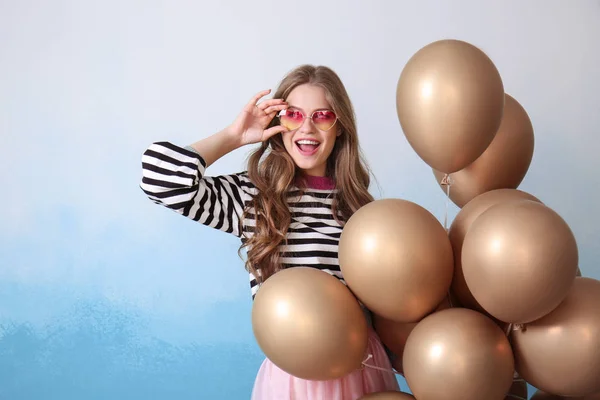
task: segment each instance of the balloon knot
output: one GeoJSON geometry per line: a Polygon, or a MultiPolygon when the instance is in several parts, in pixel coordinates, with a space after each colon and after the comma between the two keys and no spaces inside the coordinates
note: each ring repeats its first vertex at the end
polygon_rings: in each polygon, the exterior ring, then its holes
{"type": "Polygon", "coordinates": [[[401,374],[392,369],[383,368],[372,365],[367,363],[368,360],[373,358],[373,354],[368,354],[364,361],[362,362],[361,369],[362,370],[366,367],[377,370],[390,373],[393,375],[401,375],[401,374]]]}
{"type": "Polygon", "coordinates": [[[526,331],[526,325],[522,324],[513,324],[512,329],[514,331],[526,331]]]}
{"type": "Polygon", "coordinates": [[[442,179],[441,180],[440,184],[443,186],[450,186],[452,183],[452,181],[449,174],[446,173],[442,179]]]}

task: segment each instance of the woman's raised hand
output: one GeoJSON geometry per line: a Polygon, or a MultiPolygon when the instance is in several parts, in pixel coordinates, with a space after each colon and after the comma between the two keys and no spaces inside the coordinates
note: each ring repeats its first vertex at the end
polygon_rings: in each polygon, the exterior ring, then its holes
{"type": "Polygon", "coordinates": [[[251,144],[265,141],[276,134],[286,132],[287,128],[279,125],[266,129],[270,123],[279,111],[286,109],[288,105],[283,99],[271,99],[258,103],[260,99],[271,92],[271,90],[265,90],[256,94],[246,105],[229,128],[230,132],[237,137],[241,145],[251,144]]]}

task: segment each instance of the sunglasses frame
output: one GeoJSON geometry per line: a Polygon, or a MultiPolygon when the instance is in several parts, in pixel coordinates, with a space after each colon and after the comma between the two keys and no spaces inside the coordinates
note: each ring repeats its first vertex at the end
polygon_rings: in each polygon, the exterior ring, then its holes
{"type": "MultiPolygon", "coordinates": [[[[321,110],[316,110],[309,116],[308,117],[313,125],[319,129],[315,123],[313,119],[313,117],[316,113],[326,111],[333,113],[335,117],[335,119],[331,126],[326,130],[322,130],[326,132],[330,130],[335,126],[339,119],[337,115],[333,110],[327,109],[319,109],[321,110]]],[[[304,123],[304,121],[307,117],[304,112],[295,108],[293,108],[293,110],[301,114],[303,118],[301,124],[295,129],[299,129],[304,123]]],[[[277,115],[278,118],[281,124],[281,116],[289,109],[285,109],[280,111],[277,115]]]]}

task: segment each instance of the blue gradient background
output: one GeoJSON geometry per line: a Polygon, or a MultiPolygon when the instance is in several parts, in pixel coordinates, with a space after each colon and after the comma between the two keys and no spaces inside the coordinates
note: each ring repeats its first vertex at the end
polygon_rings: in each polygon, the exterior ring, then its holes
{"type": "MultiPolygon", "coordinates": [[[[303,62],[330,65],[343,77],[356,107],[362,146],[377,178],[376,197],[400,197],[419,203],[443,221],[446,202],[428,167],[418,159],[402,135],[395,112],[395,83],[408,58],[425,44],[448,36],[469,41],[484,49],[499,67],[507,91],[526,107],[537,133],[534,160],[521,188],[537,196],[563,216],[577,236],[583,275],[600,278],[598,161],[600,114],[598,66],[600,62],[600,3],[596,1],[506,1],[498,4],[473,1],[340,1],[287,3],[278,1],[220,2],[114,0],[98,1],[0,1],[0,257],[0,400],[192,399],[249,399],[254,378],[263,357],[253,338],[250,320],[251,305],[247,276],[237,255],[238,239],[200,226],[150,202],[138,188],[142,150],[154,140],[169,140],[185,146],[228,125],[251,95],[264,88],[273,88],[286,71],[303,62]]],[[[248,148],[226,155],[208,171],[213,174],[241,171],[248,148]]],[[[458,210],[450,205],[451,219],[458,210]]]]}

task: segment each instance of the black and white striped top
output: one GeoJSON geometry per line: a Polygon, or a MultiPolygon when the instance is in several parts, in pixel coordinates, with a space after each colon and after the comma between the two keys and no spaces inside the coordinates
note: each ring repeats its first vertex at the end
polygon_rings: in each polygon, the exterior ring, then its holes
{"type": "MultiPolygon", "coordinates": [[[[211,177],[204,175],[206,164],[200,155],[190,148],[183,148],[168,142],[155,142],[142,155],[142,180],[140,186],[149,198],[156,203],[167,207],[182,215],[208,226],[237,236],[243,241],[253,233],[255,222],[253,218],[242,219],[244,209],[250,202],[257,190],[245,172],[211,177]]],[[[342,227],[334,218],[332,212],[332,199],[336,189],[305,189],[302,194],[297,186],[293,186],[288,195],[288,203],[292,218],[289,230],[287,244],[280,245],[281,260],[283,267],[304,266],[315,267],[337,277],[344,283],[338,262],[338,245],[342,227]]],[[[253,299],[258,289],[256,277],[250,272],[251,292],[253,299]]],[[[249,209],[250,217],[255,214],[249,209]]]]}

